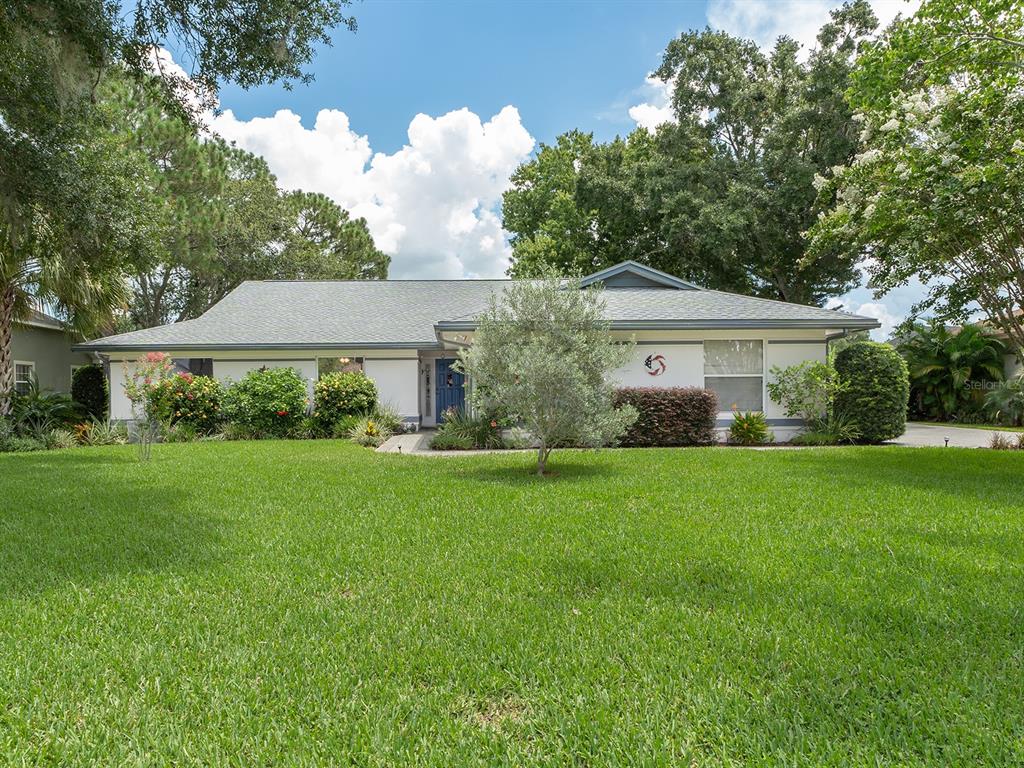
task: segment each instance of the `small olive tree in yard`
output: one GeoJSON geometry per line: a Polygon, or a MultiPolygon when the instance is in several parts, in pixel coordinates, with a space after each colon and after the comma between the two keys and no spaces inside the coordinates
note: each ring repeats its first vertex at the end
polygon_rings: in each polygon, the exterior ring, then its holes
{"type": "Polygon", "coordinates": [[[460,353],[459,367],[473,380],[475,404],[486,412],[500,411],[521,422],[538,442],[537,473],[543,476],[551,450],[559,446],[598,447],[615,442],[637,418],[633,406],[614,407],[611,373],[629,360],[633,345],[612,342],[607,321],[603,318],[604,303],[599,289],[582,289],[576,280],[566,280],[549,273],[539,280],[514,282],[500,297],[493,297],[487,310],[479,319],[473,346],[460,353]]]}
{"type": "Polygon", "coordinates": [[[151,352],[141,357],[130,367],[127,361],[123,363],[124,373],[124,391],[131,404],[131,412],[136,424],[139,456],[140,461],[149,461],[151,457],[151,447],[160,432],[161,426],[161,414],[154,399],[151,395],[162,387],[174,374],[174,366],[171,357],[161,352],[151,352]]]}

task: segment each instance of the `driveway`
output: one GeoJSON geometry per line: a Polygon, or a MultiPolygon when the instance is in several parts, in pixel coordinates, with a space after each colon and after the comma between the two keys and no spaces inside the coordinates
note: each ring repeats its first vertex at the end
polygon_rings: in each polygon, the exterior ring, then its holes
{"type": "MultiPolygon", "coordinates": [[[[898,439],[892,442],[899,445],[914,446],[944,446],[947,437],[949,447],[968,447],[973,448],[988,447],[993,433],[993,430],[942,426],[924,423],[908,422],[906,432],[898,439]]],[[[1014,437],[1012,433],[1007,433],[1010,437],[1014,437]]]]}

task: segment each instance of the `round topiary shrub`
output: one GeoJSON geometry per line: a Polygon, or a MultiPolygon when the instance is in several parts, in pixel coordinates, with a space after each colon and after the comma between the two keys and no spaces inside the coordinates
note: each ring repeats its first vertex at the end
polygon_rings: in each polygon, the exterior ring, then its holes
{"type": "Polygon", "coordinates": [[[314,385],[314,402],[316,418],[324,425],[333,425],[342,417],[368,413],[376,407],[378,394],[375,383],[362,372],[336,372],[323,375],[314,385]]]}
{"type": "Polygon", "coordinates": [[[222,400],[225,390],[215,378],[182,372],[161,381],[146,392],[153,412],[162,423],[175,425],[182,424],[203,433],[214,432],[222,418],[222,400]]]}
{"type": "Polygon", "coordinates": [[[107,378],[101,365],[91,364],[80,367],[72,373],[71,392],[72,399],[81,405],[89,418],[100,420],[105,420],[107,415],[109,402],[109,392],[107,378]]]}
{"type": "Polygon", "coordinates": [[[224,394],[222,408],[225,418],[248,434],[271,437],[286,437],[304,417],[308,403],[306,383],[294,368],[262,368],[249,372],[242,380],[231,385],[224,394]]]}
{"type": "Polygon", "coordinates": [[[865,341],[856,343],[840,351],[835,357],[835,366],[839,380],[846,385],[835,397],[834,407],[836,415],[856,425],[862,443],[877,443],[899,437],[905,430],[909,393],[909,379],[907,365],[895,348],[885,344],[865,341]]]}

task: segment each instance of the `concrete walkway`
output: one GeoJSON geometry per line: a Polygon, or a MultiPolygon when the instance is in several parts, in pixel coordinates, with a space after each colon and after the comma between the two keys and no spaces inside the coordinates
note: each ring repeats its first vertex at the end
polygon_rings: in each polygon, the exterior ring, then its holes
{"type": "Polygon", "coordinates": [[[410,454],[424,452],[430,453],[429,442],[434,432],[430,430],[397,435],[392,436],[376,449],[377,452],[410,454]]]}
{"type": "MultiPolygon", "coordinates": [[[[948,437],[948,447],[961,447],[976,448],[989,446],[994,431],[981,428],[953,427],[915,422],[908,422],[905,434],[891,443],[898,445],[921,447],[936,446],[941,447],[945,445],[948,437]]],[[[1015,437],[1014,433],[1004,433],[1011,437],[1015,437]]]]}

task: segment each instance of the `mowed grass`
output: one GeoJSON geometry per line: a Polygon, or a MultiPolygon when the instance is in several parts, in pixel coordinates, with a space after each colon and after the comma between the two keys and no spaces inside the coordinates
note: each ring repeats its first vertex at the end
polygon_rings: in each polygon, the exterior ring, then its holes
{"type": "Polygon", "coordinates": [[[885,448],[757,451],[720,449],[556,453],[553,479],[534,479],[523,453],[442,459],[380,455],[340,442],[254,442],[156,446],[151,464],[139,464],[130,447],[0,456],[0,765],[359,765],[1004,765],[1024,763],[1024,454],[978,450],[885,448]]]}

